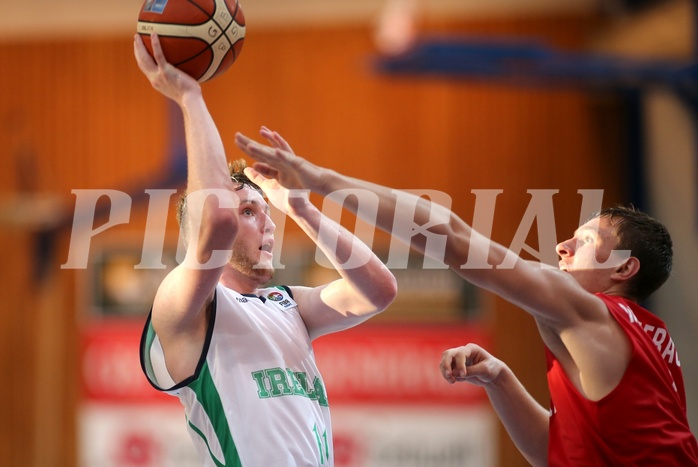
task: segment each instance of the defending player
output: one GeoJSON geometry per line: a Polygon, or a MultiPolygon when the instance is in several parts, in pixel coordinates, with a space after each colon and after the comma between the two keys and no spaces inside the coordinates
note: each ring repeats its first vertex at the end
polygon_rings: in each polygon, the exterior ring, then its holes
{"type": "MultiPolygon", "coordinates": [[[[403,192],[350,177],[317,166],[295,155],[279,135],[263,128],[262,135],[275,143],[269,148],[238,133],[235,143],[258,162],[253,166],[262,174],[276,179],[289,188],[304,188],[325,195],[341,189],[366,190],[379,200],[377,218],[365,218],[426,254],[424,243],[410,237],[411,229],[392,230],[393,222],[402,222],[396,210],[397,194],[416,205],[415,224],[432,226],[427,230],[446,239],[445,257],[437,257],[465,280],[499,295],[534,316],[546,347],[551,405],[550,412],[539,405],[503,364],[474,344],[445,352],[440,370],[449,382],[466,381],[485,386],[496,411],[520,451],[532,465],[576,466],[625,465],[698,465],[698,445],[688,425],[682,375],[676,350],[663,322],[638,305],[665,282],[671,270],[672,243],[666,228],[652,218],[632,209],[619,208],[602,211],[577,230],[572,238],[558,245],[559,269],[524,260],[503,246],[490,241],[445,207],[403,192]]],[[[349,197],[345,206],[361,215],[372,211],[358,209],[357,198],[349,197]]]]}

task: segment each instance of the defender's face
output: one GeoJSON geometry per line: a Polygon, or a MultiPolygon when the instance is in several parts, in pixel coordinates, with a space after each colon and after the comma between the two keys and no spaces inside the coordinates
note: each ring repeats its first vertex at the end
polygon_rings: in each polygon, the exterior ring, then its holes
{"type": "Polygon", "coordinates": [[[583,225],[576,230],[572,238],[558,244],[556,250],[560,258],[559,265],[560,269],[573,275],[586,290],[593,293],[604,291],[610,282],[610,277],[613,272],[628,256],[616,250],[619,240],[617,236],[615,227],[609,218],[604,217],[593,219],[583,225]]]}

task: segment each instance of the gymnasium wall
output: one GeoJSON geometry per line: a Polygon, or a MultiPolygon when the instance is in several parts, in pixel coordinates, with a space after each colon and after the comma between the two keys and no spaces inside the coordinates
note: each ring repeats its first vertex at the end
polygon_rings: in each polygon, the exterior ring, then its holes
{"type": "Polygon", "coordinates": [[[698,348],[695,344],[695,337],[698,332],[698,296],[693,292],[696,278],[696,260],[698,256],[698,185],[695,180],[698,175],[695,112],[674,94],[662,89],[652,89],[645,94],[643,106],[646,117],[644,130],[646,146],[645,170],[648,174],[648,208],[666,224],[672,236],[674,253],[672,274],[664,286],[653,295],[650,309],[655,310],[666,323],[679,353],[686,391],[689,422],[695,435],[698,424],[698,366],[694,362],[698,361],[698,348]]]}
{"type": "MultiPolygon", "coordinates": [[[[350,175],[401,188],[432,188],[451,194],[455,211],[470,220],[475,202],[474,189],[501,189],[495,214],[494,239],[509,245],[530,200],[527,189],[558,189],[554,210],[559,241],[577,226],[581,201],[578,189],[604,189],[607,203],[624,200],[625,188],[616,175],[624,166],[620,108],[613,98],[570,89],[522,88],[487,82],[463,82],[378,75],[372,65],[375,54],[370,27],[356,27],[256,30],[250,25],[242,55],[229,73],[204,85],[204,92],[231,158],[239,155],[232,142],[235,130],[254,136],[262,124],[281,132],[299,154],[350,175]]],[[[1,263],[0,370],[6,379],[0,387],[0,400],[4,401],[4,422],[0,428],[0,458],[9,465],[61,466],[77,464],[75,407],[78,399],[78,332],[89,315],[85,305],[83,271],[60,269],[67,257],[74,189],[126,189],[159,179],[169,162],[168,106],[164,98],[152,90],[133,60],[131,37],[0,43],[0,140],[0,196],[3,208],[0,241],[4,249],[1,263]],[[36,217],[45,218],[48,225],[61,227],[52,235],[42,235],[36,217]],[[24,204],[47,196],[46,204],[24,204]]],[[[486,314],[494,329],[495,352],[513,368],[537,398],[547,405],[543,351],[532,320],[506,302],[488,299],[486,314]]],[[[561,48],[578,49],[591,20],[582,16],[429,24],[431,30],[473,34],[536,37],[561,48]]],[[[130,223],[102,234],[112,239],[143,236],[145,208],[134,204],[130,223]]],[[[503,432],[500,465],[526,465],[503,432]]]]}

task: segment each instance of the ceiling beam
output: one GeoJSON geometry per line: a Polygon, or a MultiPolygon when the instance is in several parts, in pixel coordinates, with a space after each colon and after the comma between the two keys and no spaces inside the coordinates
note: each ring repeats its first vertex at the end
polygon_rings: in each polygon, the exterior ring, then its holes
{"type": "MultiPolygon", "coordinates": [[[[0,15],[0,40],[21,40],[63,37],[79,38],[99,36],[113,36],[135,33],[137,17],[144,0],[101,0],[97,1],[71,0],[0,0],[2,11],[0,15]]],[[[240,0],[249,27],[276,29],[375,23],[387,0],[240,0]]],[[[482,18],[502,16],[527,16],[566,13],[588,13],[596,9],[598,0],[496,0],[416,0],[420,14],[433,18],[482,18]]]]}

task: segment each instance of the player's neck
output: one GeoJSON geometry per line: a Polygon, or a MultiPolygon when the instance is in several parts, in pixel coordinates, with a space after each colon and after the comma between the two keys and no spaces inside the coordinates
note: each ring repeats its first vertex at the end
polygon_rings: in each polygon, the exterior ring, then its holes
{"type": "Polygon", "coordinates": [[[261,281],[258,277],[247,275],[228,265],[225,267],[224,271],[219,280],[222,285],[239,293],[244,294],[255,294],[257,289],[266,283],[261,281]]]}

